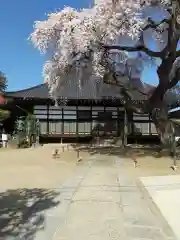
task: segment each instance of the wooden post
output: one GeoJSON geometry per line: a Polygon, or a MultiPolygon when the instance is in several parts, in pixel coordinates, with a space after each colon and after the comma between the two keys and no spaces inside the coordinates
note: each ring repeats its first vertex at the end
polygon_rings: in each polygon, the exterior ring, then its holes
{"type": "Polygon", "coordinates": [[[49,115],[49,109],[50,107],[48,103],[47,108],[47,121],[46,132],[49,136],[49,131],[50,127],[49,124],[50,126],[49,115]]]}
{"type": "Polygon", "coordinates": [[[78,160],[80,156],[79,149],[77,149],[77,158],[78,160]]]}

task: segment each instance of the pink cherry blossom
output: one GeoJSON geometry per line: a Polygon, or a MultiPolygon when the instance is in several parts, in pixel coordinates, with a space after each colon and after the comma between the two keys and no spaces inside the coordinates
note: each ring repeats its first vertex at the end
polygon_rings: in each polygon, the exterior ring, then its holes
{"type": "MultiPolygon", "coordinates": [[[[51,95],[55,98],[61,85],[67,78],[67,74],[71,75],[70,73],[76,72],[77,79],[73,79],[82,84],[80,79],[83,75],[88,73],[94,77],[94,81],[102,79],[107,69],[102,62],[104,55],[104,50],[103,45],[116,43],[117,39],[122,37],[127,36],[133,39],[138,39],[146,21],[141,16],[141,11],[145,6],[152,4],[166,5],[167,1],[159,1],[123,0],[97,0],[95,5],[91,8],[87,9],[82,9],[79,11],[70,7],[66,7],[62,10],[58,12],[52,13],[47,16],[47,20],[35,22],[34,31],[30,36],[30,38],[36,48],[37,48],[43,53],[49,54],[49,61],[45,62],[43,70],[44,78],[49,85],[51,95]]],[[[123,59],[126,59],[126,54],[122,52],[123,59]]],[[[72,81],[72,77],[69,77],[69,81],[72,81]]]]}

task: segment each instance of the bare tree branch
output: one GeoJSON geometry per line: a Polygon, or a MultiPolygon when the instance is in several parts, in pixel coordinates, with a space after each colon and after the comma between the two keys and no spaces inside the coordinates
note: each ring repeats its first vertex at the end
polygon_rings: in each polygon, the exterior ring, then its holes
{"type": "Polygon", "coordinates": [[[157,23],[150,18],[148,18],[147,23],[147,25],[143,28],[143,32],[144,31],[150,28],[154,29],[158,28],[161,24],[165,23],[169,24],[170,23],[170,19],[164,19],[161,21],[157,23]]]}
{"type": "Polygon", "coordinates": [[[169,82],[168,89],[170,89],[174,87],[174,85],[175,87],[178,82],[179,82],[180,78],[180,70],[179,68],[176,72],[176,73],[173,79],[169,82]]]}
{"type": "Polygon", "coordinates": [[[6,90],[7,86],[7,79],[4,73],[0,71],[0,93],[2,90],[2,92],[6,90]]]}
{"type": "Polygon", "coordinates": [[[113,79],[108,78],[110,77],[105,78],[107,77],[104,77],[103,82],[106,84],[113,85],[124,89],[125,90],[130,91],[128,92],[135,90],[136,90],[140,93],[145,96],[148,96],[148,93],[146,93],[135,87],[129,87],[131,86],[125,87],[123,83],[122,84],[116,80],[116,78],[114,75],[113,79]]]}
{"type": "Polygon", "coordinates": [[[141,51],[152,57],[157,57],[161,58],[164,57],[164,51],[159,52],[153,51],[147,48],[143,45],[134,46],[130,47],[132,46],[128,46],[112,45],[104,45],[103,47],[107,50],[116,50],[120,51],[135,52],[141,51]]]}
{"type": "Polygon", "coordinates": [[[165,54],[166,57],[162,59],[162,63],[161,64],[158,68],[157,72],[159,76],[159,89],[162,89],[162,93],[166,91],[177,84],[178,80],[180,76],[177,75],[179,75],[179,71],[176,72],[174,77],[169,83],[169,79],[167,79],[160,76],[166,75],[169,76],[169,74],[176,59],[180,53],[179,51],[176,51],[179,38],[177,36],[176,29],[174,29],[175,24],[174,21],[175,21],[173,17],[170,20],[168,30],[168,41],[166,46],[164,50],[165,54]]]}
{"type": "Polygon", "coordinates": [[[180,57],[180,50],[176,51],[176,58],[179,57],[180,57]]]}
{"type": "Polygon", "coordinates": [[[169,55],[174,55],[174,58],[176,58],[176,50],[179,38],[177,35],[177,33],[175,27],[175,22],[176,20],[172,17],[170,20],[169,24],[168,33],[168,41],[167,46],[166,48],[168,53],[172,53],[169,55]]]}
{"type": "Polygon", "coordinates": [[[173,25],[172,23],[173,19],[172,18],[168,19],[164,19],[160,22],[157,23],[155,22],[150,18],[149,17],[147,24],[143,29],[143,31],[144,31],[151,28],[153,29],[157,29],[161,24],[166,23],[168,24],[168,28],[167,26],[168,32],[168,40],[167,44],[163,50],[159,51],[155,51],[151,50],[145,46],[143,38],[143,34],[141,35],[140,40],[140,44],[135,46],[130,46],[112,45],[104,45],[103,47],[107,50],[114,50],[132,52],[136,52],[141,51],[152,57],[157,57],[163,59],[167,56],[170,51],[173,43],[174,47],[176,43],[172,41],[173,30],[172,25],[173,25]]]}

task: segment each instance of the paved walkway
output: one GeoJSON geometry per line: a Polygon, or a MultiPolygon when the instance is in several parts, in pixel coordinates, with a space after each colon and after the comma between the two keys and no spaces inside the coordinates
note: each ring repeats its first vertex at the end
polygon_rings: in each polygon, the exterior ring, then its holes
{"type": "Polygon", "coordinates": [[[60,193],[57,199],[61,203],[56,207],[45,212],[45,224],[44,229],[40,230],[36,233],[35,240],[102,240],[159,240],[174,240],[176,239],[168,225],[149,197],[147,193],[139,180],[133,179],[129,176],[127,171],[123,165],[123,161],[116,157],[109,157],[109,161],[104,161],[102,156],[91,157],[86,163],[80,163],[74,176],[67,182],[58,189],[55,189],[60,193]]]}
{"type": "Polygon", "coordinates": [[[180,239],[179,221],[180,219],[180,175],[171,175],[169,176],[163,176],[145,177],[141,178],[141,180],[149,193],[153,200],[157,205],[161,211],[163,215],[173,230],[177,237],[177,239],[180,239]]]}

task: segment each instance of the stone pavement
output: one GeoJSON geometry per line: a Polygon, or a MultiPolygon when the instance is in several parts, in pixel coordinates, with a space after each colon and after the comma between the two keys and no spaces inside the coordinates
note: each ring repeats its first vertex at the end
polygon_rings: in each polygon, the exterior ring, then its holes
{"type": "Polygon", "coordinates": [[[176,235],[178,240],[179,238],[180,240],[180,231],[179,227],[180,215],[180,175],[171,175],[167,176],[163,176],[145,177],[141,178],[141,180],[151,197],[158,207],[176,235]]]}
{"type": "Polygon", "coordinates": [[[109,240],[176,240],[175,236],[167,223],[151,200],[149,196],[138,179],[134,179],[128,175],[128,171],[123,167],[123,160],[110,155],[108,161],[103,159],[101,155],[92,157],[88,161],[80,163],[74,176],[57,190],[61,193],[56,200],[60,200],[60,204],[56,207],[45,212],[45,224],[44,229],[38,231],[34,239],[35,240],[109,240]]]}

